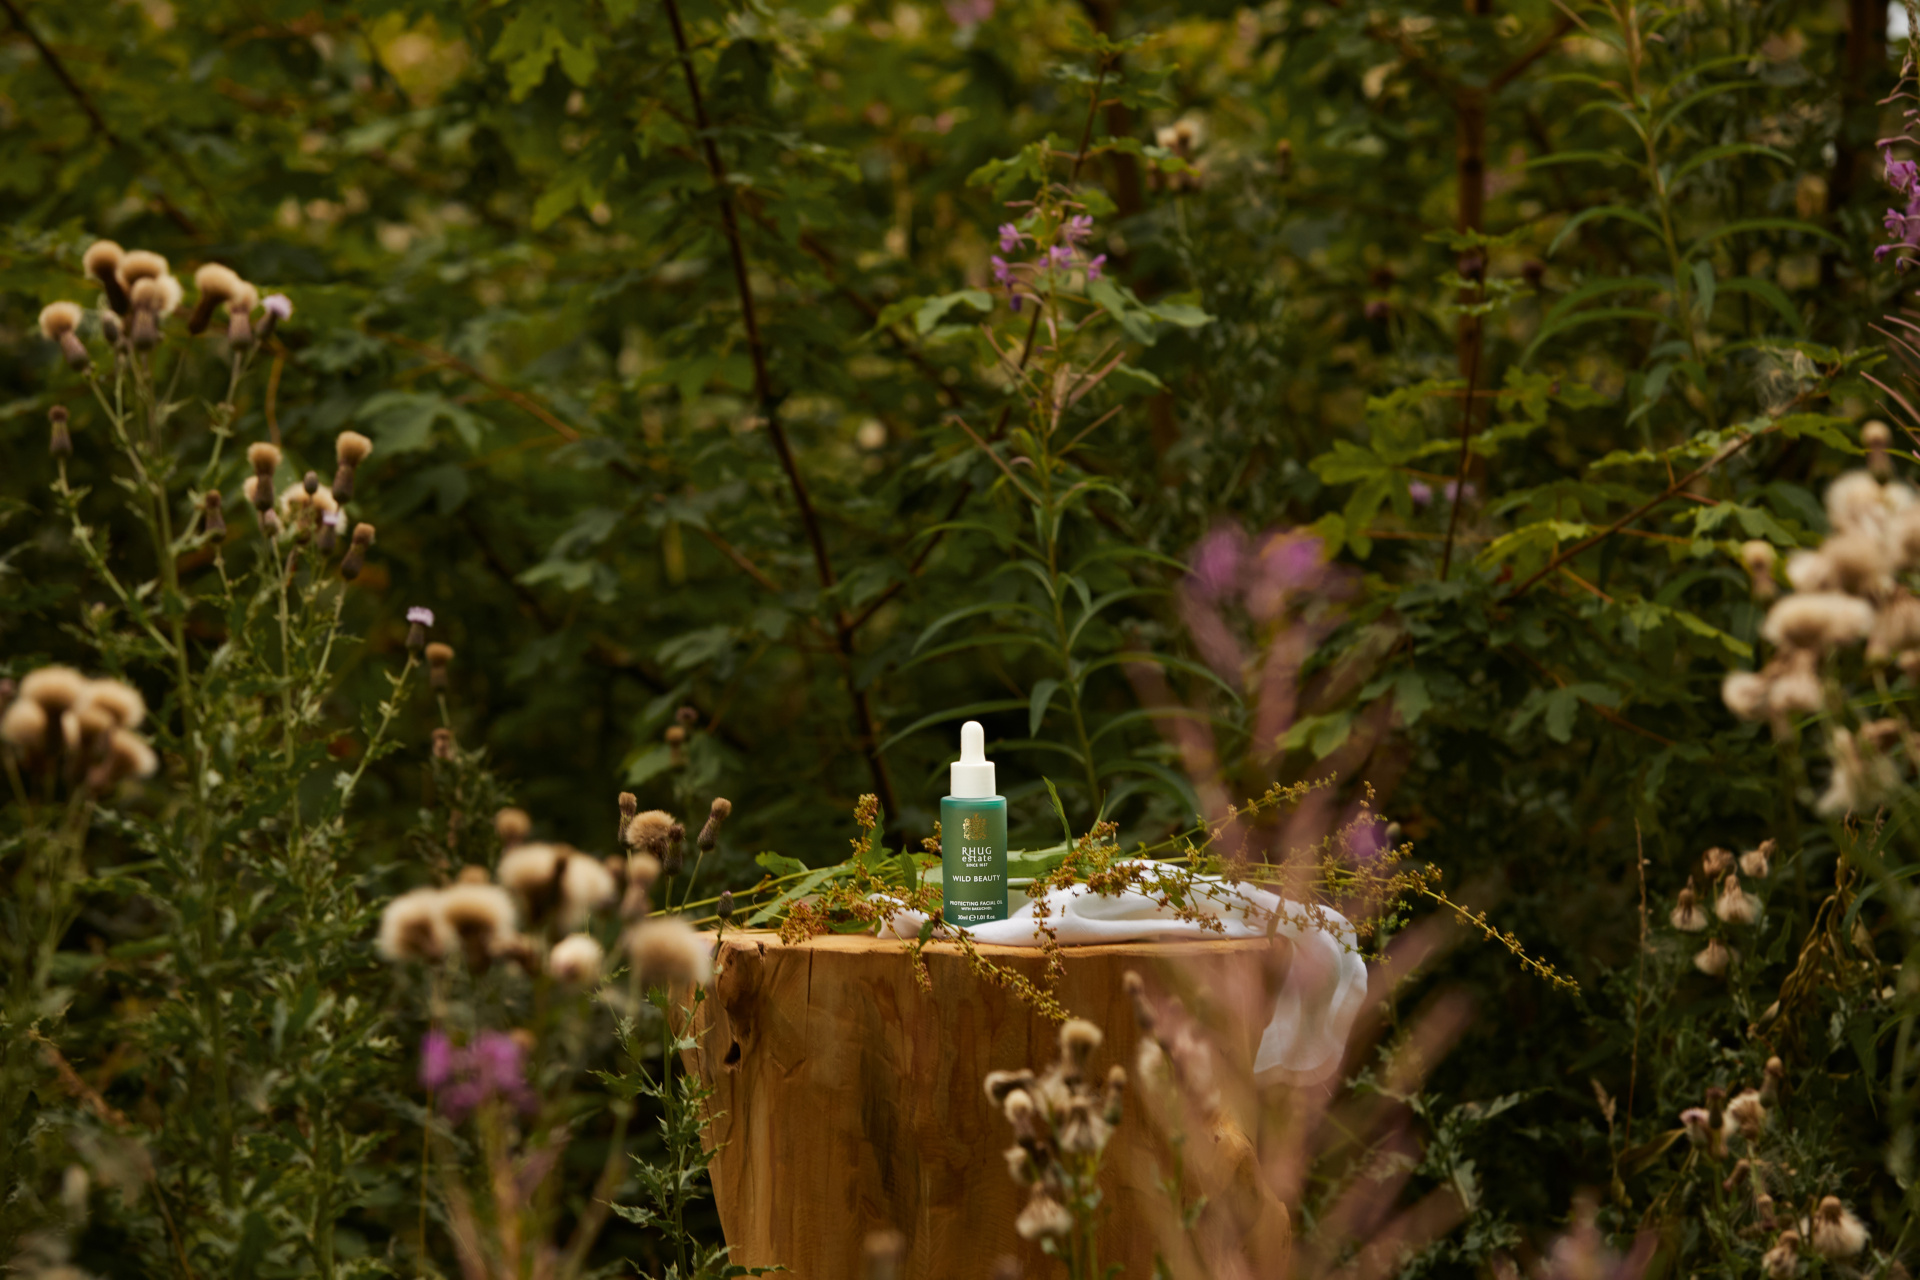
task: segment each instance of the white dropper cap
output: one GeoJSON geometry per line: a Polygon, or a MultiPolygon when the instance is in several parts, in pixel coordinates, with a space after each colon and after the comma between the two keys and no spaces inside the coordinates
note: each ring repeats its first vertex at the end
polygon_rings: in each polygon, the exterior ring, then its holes
{"type": "Polygon", "coordinates": [[[984,728],[978,721],[968,721],[961,728],[961,758],[950,766],[950,796],[957,798],[989,798],[996,796],[995,767],[984,755],[984,728]]]}

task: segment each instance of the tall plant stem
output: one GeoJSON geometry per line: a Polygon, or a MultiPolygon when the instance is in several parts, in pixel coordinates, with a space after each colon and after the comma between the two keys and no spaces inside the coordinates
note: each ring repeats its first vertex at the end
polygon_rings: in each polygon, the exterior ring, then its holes
{"type": "MultiPolygon", "coordinates": [[[[677,0],[664,2],[705,159],[717,197],[754,374],[755,394],[766,428],[793,497],[813,558],[822,591],[830,596],[838,585],[824,533],[779,414],[779,404],[772,383],[766,343],[760,328],[735,203],[695,73],[677,0]]],[[[899,812],[891,780],[879,751],[879,728],[867,691],[859,686],[854,669],[855,629],[843,607],[833,605],[834,645],[853,706],[862,753],[866,756],[878,796],[890,816],[899,812]]]]}
{"type": "MultiPolygon", "coordinates": [[[[1477,318],[1471,342],[1466,395],[1463,404],[1460,432],[1460,448],[1457,463],[1440,575],[1442,582],[1446,581],[1450,572],[1451,557],[1456,538],[1460,510],[1463,505],[1475,403],[1483,344],[1480,338],[1477,318]]],[[[1477,291],[1477,298],[1484,298],[1485,287],[1482,281],[1477,291]]]]}

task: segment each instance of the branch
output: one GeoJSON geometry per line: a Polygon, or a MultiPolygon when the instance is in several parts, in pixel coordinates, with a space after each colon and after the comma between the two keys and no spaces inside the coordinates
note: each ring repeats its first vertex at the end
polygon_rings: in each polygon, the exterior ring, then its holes
{"type": "MultiPolygon", "coordinates": [[[[84,90],[69,72],[59,57],[28,22],[14,0],[0,0],[0,8],[4,8],[14,26],[34,47],[51,72],[87,117],[93,129],[103,137],[112,149],[130,154],[132,150],[108,125],[84,90]]],[[[197,239],[200,233],[194,223],[163,194],[155,194],[162,210],[186,236],[197,239]]]]}
{"type": "Polygon", "coordinates": [[[1728,443],[1698,468],[1673,482],[1664,490],[1610,525],[1556,554],[1539,570],[1501,599],[1502,604],[1510,603],[1569,560],[1601,542],[1677,495],[1695,480],[1742,451],[1753,441],[1776,430],[1775,426],[1770,426],[1728,443]]]}
{"type": "MultiPolygon", "coordinates": [[[[769,435],[791,491],[814,558],[821,587],[830,596],[837,582],[822,529],[778,412],[778,401],[773,390],[765,342],[759,325],[732,188],[720,156],[692,62],[677,0],[666,0],[664,5],[687,88],[700,144],[718,201],[754,373],[755,392],[769,435]]],[[[858,685],[853,669],[854,634],[843,608],[833,605],[836,645],[855,713],[857,727],[878,794],[888,814],[897,818],[899,811],[890,780],[878,749],[878,728],[867,692],[858,685]]]]}

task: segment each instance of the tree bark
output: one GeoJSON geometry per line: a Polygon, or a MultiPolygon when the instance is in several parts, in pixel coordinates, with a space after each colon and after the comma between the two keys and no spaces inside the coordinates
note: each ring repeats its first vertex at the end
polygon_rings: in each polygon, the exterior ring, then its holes
{"type": "MultiPolygon", "coordinates": [[[[840,1280],[861,1275],[866,1235],[892,1227],[909,1241],[903,1275],[919,1280],[985,1280],[1003,1255],[1017,1257],[1028,1277],[1057,1274],[1060,1264],[1018,1237],[1013,1224],[1025,1201],[999,1153],[1013,1143],[1010,1127],[982,1092],[982,1079],[991,1069],[1045,1068],[1056,1058],[1056,1027],[1007,990],[978,978],[957,946],[931,943],[925,949],[932,991],[919,989],[903,942],[860,936],[828,936],[790,947],[769,934],[728,934],[715,983],[697,1017],[686,1065],[709,1084],[714,1189],[734,1264],[784,1266],[796,1280],[840,1280]]],[[[1199,992],[1247,1037],[1227,1050],[1248,1063],[1271,1008],[1261,972],[1266,941],[1212,941],[1067,947],[1057,997],[1070,1014],[1096,1022],[1107,1036],[1091,1063],[1099,1074],[1118,1062],[1130,1073],[1126,1111],[1106,1152],[1101,1178],[1105,1217],[1099,1233],[1100,1264],[1120,1263],[1128,1277],[1150,1277],[1156,1252],[1187,1254],[1159,1181],[1169,1163],[1132,1081],[1139,1034],[1122,978],[1136,969],[1154,986],[1199,992]]],[[[1186,1141],[1190,1171],[1209,1160],[1238,1177],[1257,1167],[1231,1157],[1247,1138],[1230,1123],[1186,1141]]],[[[1035,949],[981,946],[980,953],[1040,984],[1046,958],[1035,949]]],[[[1290,1237],[1285,1212],[1274,1202],[1235,1234],[1290,1237]]],[[[1218,1198],[1232,1198],[1223,1173],[1218,1198]]]]}

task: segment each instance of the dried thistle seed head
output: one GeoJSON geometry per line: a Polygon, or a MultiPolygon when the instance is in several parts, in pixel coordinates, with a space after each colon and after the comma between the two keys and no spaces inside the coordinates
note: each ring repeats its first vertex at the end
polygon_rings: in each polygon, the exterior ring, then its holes
{"type": "Polygon", "coordinates": [[[1815,1252],[1828,1259],[1850,1258],[1863,1251],[1869,1238],[1866,1228],[1852,1212],[1846,1209],[1837,1197],[1829,1195],[1822,1199],[1815,1213],[1812,1224],[1810,1241],[1815,1252]]]}
{"type": "Polygon", "coordinates": [[[226,523],[224,517],[224,499],[218,491],[209,490],[202,497],[203,528],[209,536],[223,536],[226,532],[226,523]]]}
{"type": "Polygon", "coordinates": [[[134,250],[123,254],[116,265],[116,280],[131,295],[136,285],[142,281],[160,278],[171,274],[167,259],[156,253],[144,250],[134,250]]]}
{"type": "Polygon", "coordinates": [[[389,961],[436,961],[449,952],[459,939],[443,915],[440,890],[422,887],[396,897],[384,908],[377,940],[378,953],[389,961]]]}
{"type": "Polygon", "coordinates": [[[1103,1117],[1106,1123],[1110,1126],[1118,1124],[1122,1116],[1127,1078],[1127,1073],[1122,1066],[1116,1064],[1110,1068],[1107,1078],[1104,1100],[1103,1117]]]}
{"type": "Polygon", "coordinates": [[[1868,454],[1870,469],[1875,476],[1883,480],[1891,475],[1892,467],[1888,451],[1892,443],[1892,434],[1885,421],[1871,420],[1864,424],[1861,430],[1861,444],[1868,454]]]}
{"type": "Polygon", "coordinates": [[[322,486],[317,472],[310,469],[302,476],[301,485],[306,494],[311,498],[318,494],[322,486]]]}
{"type": "Polygon", "coordinates": [[[51,716],[57,716],[75,707],[85,695],[88,681],[78,672],[65,666],[49,666],[32,671],[20,683],[18,697],[36,702],[51,716]]]}
{"type": "Polygon", "coordinates": [[[338,463],[351,467],[357,467],[372,452],[373,444],[368,437],[356,431],[348,430],[340,432],[336,439],[336,458],[338,463]]]}
{"type": "Polygon", "coordinates": [[[1021,1237],[1028,1240],[1045,1239],[1052,1240],[1063,1239],[1073,1231],[1074,1223],[1071,1213],[1041,1184],[1036,1184],[1033,1188],[1028,1202],[1016,1220],[1016,1230],[1021,1237]]]}
{"type": "Polygon", "coordinates": [[[455,878],[456,883],[467,884],[486,884],[491,883],[491,874],[485,867],[473,864],[468,864],[461,867],[455,878]]]}
{"type": "Polygon", "coordinates": [[[1892,590],[1895,565],[1888,552],[1884,538],[1875,530],[1835,535],[1827,540],[1821,550],[1832,568],[1836,586],[1850,594],[1878,598],[1892,590]]]}
{"type": "Polygon", "coordinates": [[[618,886],[612,874],[603,863],[593,858],[571,851],[560,874],[560,906],[559,917],[564,927],[578,927],[591,918],[592,914],[613,905],[618,893],[618,886]]]}
{"type": "Polygon", "coordinates": [[[1724,1111],[1723,1126],[1724,1132],[1729,1136],[1739,1133],[1750,1137],[1757,1136],[1766,1118],[1767,1110],[1758,1092],[1750,1089],[1742,1091],[1729,1100],[1724,1111]]]}
{"type": "Polygon", "coordinates": [[[515,905],[510,895],[498,885],[465,883],[457,883],[441,892],[440,905],[444,919],[460,940],[470,967],[484,972],[492,958],[496,942],[513,936],[517,923],[515,905]]]}
{"type": "Polygon", "coordinates": [[[198,335],[206,330],[216,307],[234,296],[242,284],[239,276],[230,268],[218,263],[207,263],[195,270],[194,282],[198,297],[187,323],[189,334],[198,335]]]}
{"type": "Polygon", "coordinates": [[[82,309],[75,303],[68,301],[57,301],[44,306],[39,315],[39,324],[43,337],[56,342],[63,336],[74,332],[78,327],[83,315],[82,309]]]}
{"type": "Polygon", "coordinates": [[[982,1083],[987,1098],[997,1107],[1004,1107],[1010,1094],[1017,1090],[1026,1090],[1034,1084],[1035,1076],[1031,1070],[1025,1068],[1017,1070],[999,1070],[988,1073],[982,1083]]]}
{"type": "Polygon", "coordinates": [[[668,875],[678,874],[684,864],[686,835],[684,826],[676,820],[670,825],[667,835],[666,851],[661,860],[663,868],[668,875]]]}
{"type": "Polygon", "coordinates": [[[1725,974],[1731,962],[1732,953],[1716,938],[1710,940],[1705,948],[1694,956],[1693,963],[1700,972],[1712,977],[1719,977],[1725,974]]]}
{"type": "Polygon", "coordinates": [[[698,847],[704,852],[711,852],[716,845],[720,831],[732,811],[731,801],[724,798],[717,798],[711,803],[709,815],[697,838],[698,847]]]}
{"type": "Polygon", "coordinates": [[[1132,1003],[1137,1024],[1142,1031],[1150,1035],[1154,1032],[1156,1018],[1148,997],[1144,981],[1138,971],[1128,970],[1123,976],[1123,985],[1132,1003]]]}
{"type": "Polygon", "coordinates": [[[457,746],[453,730],[444,726],[433,729],[431,736],[431,755],[435,759],[450,763],[457,757],[457,746]]]}
{"type": "Polygon", "coordinates": [[[563,847],[544,843],[522,843],[509,850],[500,860],[497,871],[499,882],[528,902],[530,918],[536,921],[544,920],[558,900],[559,880],[566,857],[563,847]]]}
{"type": "Polygon", "coordinates": [[[624,873],[629,886],[636,886],[644,891],[659,880],[662,870],[659,860],[651,854],[636,851],[626,858],[624,864],[624,873]]]}
{"type": "Polygon", "coordinates": [[[1831,526],[1840,533],[1877,527],[1888,515],[1888,497],[1880,481],[1867,471],[1854,471],[1842,475],[1830,484],[1824,496],[1831,526]]]}
{"type": "Polygon", "coordinates": [[[1883,664],[1897,653],[1920,647],[1920,599],[1904,589],[1899,589],[1879,608],[1871,631],[1866,655],[1869,662],[1876,665],[1883,664]]]}
{"type": "Polygon", "coordinates": [[[142,695],[130,685],[116,679],[98,679],[87,682],[78,705],[80,709],[96,709],[107,715],[116,727],[135,729],[143,722],[147,709],[142,695]]]}
{"type": "Polygon", "coordinates": [[[1098,1026],[1085,1019],[1073,1018],[1062,1024],[1058,1037],[1061,1052],[1077,1072],[1083,1071],[1091,1054],[1104,1041],[1104,1034],[1098,1026]]]}
{"type": "Polygon", "coordinates": [[[548,973],[557,981],[569,986],[584,987],[598,983],[601,974],[604,956],[603,947],[588,933],[572,933],[555,944],[547,958],[548,973]]]}
{"type": "Polygon", "coordinates": [[[1707,914],[1697,905],[1695,893],[1690,886],[1680,889],[1677,904],[1669,917],[1674,928],[1686,932],[1703,932],[1708,926],[1707,914]]]}
{"type": "Polygon", "coordinates": [[[256,340],[250,317],[252,312],[258,305],[258,291],[250,284],[242,282],[239,288],[226,302],[229,319],[227,338],[230,346],[238,350],[244,350],[253,346],[256,340]]]}
{"type": "Polygon", "coordinates": [[[1761,630],[1763,638],[1773,645],[1819,652],[1866,638],[1874,620],[1873,608],[1866,601],[1834,592],[1810,592],[1791,595],[1776,602],[1769,610],[1761,630]]]}
{"type": "Polygon", "coordinates": [[[112,311],[103,311],[100,316],[102,336],[109,345],[117,348],[121,343],[124,336],[124,329],[119,315],[112,311]]]}
{"type": "Polygon", "coordinates": [[[1781,1232],[1775,1243],[1766,1251],[1761,1260],[1761,1270],[1767,1280],[1792,1280],[1801,1273],[1802,1263],[1799,1256],[1800,1234],[1791,1227],[1781,1232]]]}
{"type": "Polygon", "coordinates": [[[111,280],[117,283],[117,271],[125,256],[125,251],[118,243],[102,239],[92,243],[83,253],[83,269],[88,276],[103,282],[111,280]]]}
{"type": "Polygon", "coordinates": [[[863,1242],[864,1280],[900,1280],[906,1252],[906,1239],[899,1231],[888,1228],[869,1233],[863,1242]]]}
{"type": "Polygon", "coordinates": [[[668,744],[678,747],[686,741],[686,730],[678,724],[667,726],[664,732],[664,739],[668,744]]]}
{"type": "Polygon", "coordinates": [[[45,743],[50,722],[48,714],[40,704],[28,698],[20,697],[12,701],[0,717],[0,739],[21,753],[37,752],[45,743]]]}
{"type": "Polygon", "coordinates": [[[628,820],[625,831],[625,838],[629,848],[648,854],[665,863],[672,830],[676,824],[670,814],[658,809],[638,813],[628,820]]]}
{"type": "Polygon", "coordinates": [[[374,543],[376,534],[375,526],[369,523],[361,522],[355,525],[352,534],[352,542],[354,546],[362,548],[370,547],[374,543]]]}
{"type": "Polygon", "coordinates": [[[624,817],[631,818],[637,811],[637,797],[631,792],[622,791],[618,794],[617,803],[619,811],[624,817]]]}
{"type": "Polygon", "coordinates": [[[735,912],[735,905],[734,896],[731,890],[727,890],[720,893],[716,906],[716,914],[719,919],[724,922],[730,921],[735,912]]]}
{"type": "Polygon", "coordinates": [[[279,466],[283,455],[278,447],[268,442],[255,442],[248,447],[247,454],[248,462],[256,471],[270,474],[279,466]]]}
{"type": "Polygon", "coordinates": [[[495,831],[503,847],[509,849],[526,840],[531,832],[530,816],[523,809],[516,807],[504,807],[497,811],[494,819],[495,831]]]}
{"type": "Polygon", "coordinates": [[[1711,847],[1702,856],[1702,870],[1707,880],[1714,880],[1731,868],[1735,862],[1732,852],[1722,847],[1711,847]]]}
{"type": "Polygon", "coordinates": [[[56,405],[49,412],[50,431],[49,436],[49,454],[57,458],[69,457],[73,452],[68,413],[64,406],[56,405]]]}
{"type": "Polygon", "coordinates": [[[640,980],[649,985],[675,986],[690,983],[703,986],[710,980],[712,972],[711,939],[677,917],[656,917],[644,921],[627,930],[625,943],[640,980]]]}
{"type": "Polygon", "coordinates": [[[425,647],[425,657],[430,666],[443,669],[451,662],[455,655],[455,651],[451,646],[441,642],[430,642],[425,647]]]}
{"type": "Polygon", "coordinates": [[[178,308],[183,296],[183,291],[178,281],[169,274],[155,277],[143,278],[132,285],[129,291],[130,300],[136,312],[144,312],[154,319],[165,318],[178,308]]]}

